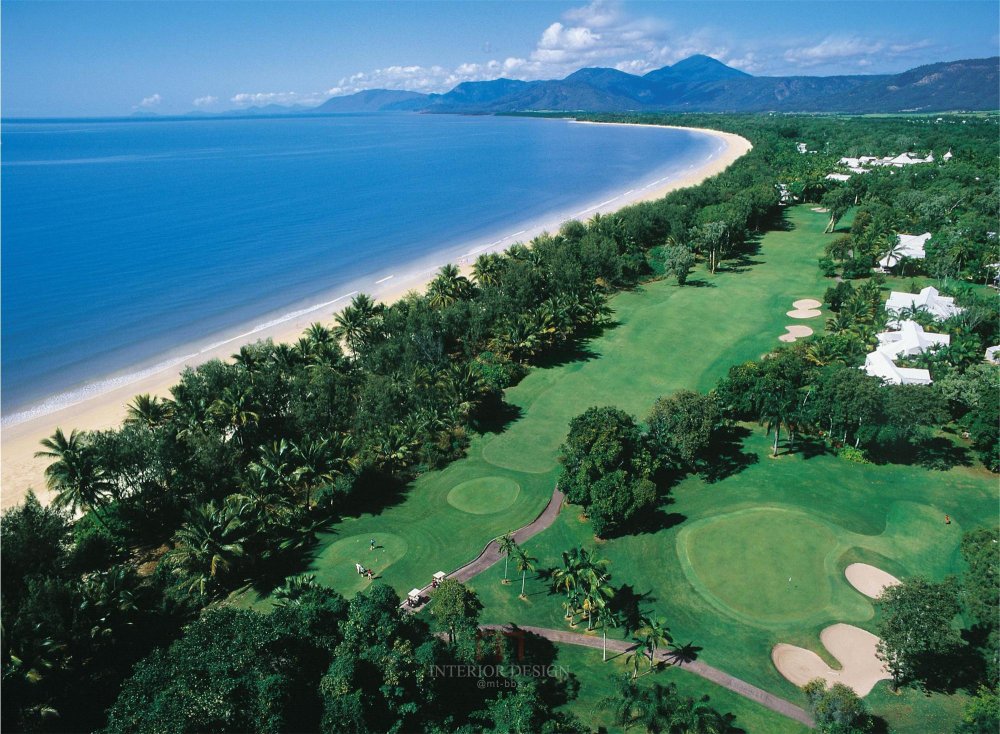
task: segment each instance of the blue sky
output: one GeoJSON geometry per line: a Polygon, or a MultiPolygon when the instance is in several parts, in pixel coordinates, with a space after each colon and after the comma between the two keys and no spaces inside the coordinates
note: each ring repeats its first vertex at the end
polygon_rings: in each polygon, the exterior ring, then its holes
{"type": "Polygon", "coordinates": [[[667,65],[694,53],[704,53],[756,75],[890,73],[936,61],[998,55],[1000,6],[995,0],[949,2],[807,1],[596,2],[592,3],[465,0],[422,2],[49,2],[34,0],[5,0],[0,7],[3,116],[127,115],[140,110],[165,114],[201,109],[215,111],[268,103],[315,105],[329,97],[373,87],[443,92],[462,81],[508,77],[524,79],[559,78],[583,66],[610,66],[638,74],[667,65]]]}

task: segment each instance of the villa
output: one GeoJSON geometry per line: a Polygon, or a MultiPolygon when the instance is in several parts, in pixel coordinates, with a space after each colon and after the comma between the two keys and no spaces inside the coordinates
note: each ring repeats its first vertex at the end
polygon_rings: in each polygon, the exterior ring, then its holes
{"type": "MultiPolygon", "coordinates": [[[[931,285],[921,290],[918,294],[891,292],[884,309],[891,315],[896,315],[907,309],[922,309],[933,315],[936,320],[944,320],[960,313],[964,310],[954,304],[954,298],[943,296],[931,285]]],[[[890,327],[899,325],[890,323],[890,327]]]]}
{"type": "Polygon", "coordinates": [[[897,246],[894,250],[878,261],[878,265],[884,270],[894,267],[904,258],[913,259],[925,259],[925,244],[932,236],[929,232],[919,235],[899,234],[897,241],[897,246]]]}
{"type": "Polygon", "coordinates": [[[926,385],[932,383],[929,371],[925,369],[903,368],[898,366],[882,351],[877,350],[868,354],[863,368],[868,375],[880,378],[886,382],[893,384],[915,384],[926,385]]]}
{"type": "Polygon", "coordinates": [[[890,331],[877,334],[879,345],[877,349],[891,359],[917,355],[929,349],[950,344],[950,336],[945,334],[927,333],[920,324],[911,320],[905,320],[899,323],[900,331],[890,331]]]}
{"type": "Polygon", "coordinates": [[[1000,345],[989,346],[985,351],[985,360],[992,364],[1000,364],[1000,345]]]}
{"type": "Polygon", "coordinates": [[[835,173],[831,173],[824,177],[828,180],[832,180],[841,182],[845,182],[850,179],[850,175],[846,174],[835,173]]]}

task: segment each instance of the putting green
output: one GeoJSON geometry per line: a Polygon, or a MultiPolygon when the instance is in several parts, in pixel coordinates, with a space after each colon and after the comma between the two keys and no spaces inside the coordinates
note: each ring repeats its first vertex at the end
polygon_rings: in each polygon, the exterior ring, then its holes
{"type": "Polygon", "coordinates": [[[385,570],[405,555],[408,549],[407,541],[402,537],[393,533],[380,532],[373,534],[358,534],[342,538],[323,548],[313,564],[310,572],[314,573],[318,582],[335,589],[348,598],[369,586],[372,582],[364,576],[358,574],[355,567],[356,562],[375,573],[376,578],[383,574],[385,570]],[[376,540],[376,550],[370,550],[370,539],[376,540]]]}
{"type": "Polygon", "coordinates": [[[710,602],[742,620],[768,625],[808,619],[829,609],[833,596],[831,564],[843,547],[830,527],[799,511],[770,507],[738,511],[708,518],[693,524],[678,535],[678,551],[689,580],[710,602]]]}
{"type": "Polygon", "coordinates": [[[450,490],[447,496],[447,502],[460,511],[479,515],[492,514],[509,508],[516,500],[520,492],[520,485],[511,479],[499,477],[483,477],[462,482],[450,490]]]}

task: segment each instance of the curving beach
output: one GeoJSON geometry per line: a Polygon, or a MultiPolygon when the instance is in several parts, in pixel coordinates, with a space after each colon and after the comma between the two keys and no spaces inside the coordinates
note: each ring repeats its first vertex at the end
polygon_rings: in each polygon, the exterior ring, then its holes
{"type": "MultiPolygon", "coordinates": [[[[0,476],[2,483],[0,506],[6,508],[19,502],[32,487],[44,502],[46,496],[43,474],[46,462],[33,458],[41,440],[58,428],[88,430],[108,429],[120,423],[125,413],[125,406],[135,395],[145,393],[166,396],[183,369],[214,359],[226,359],[245,344],[264,339],[293,342],[310,323],[330,320],[330,314],[348,304],[353,293],[362,290],[385,302],[392,302],[411,290],[423,288],[445,259],[437,262],[422,261],[417,265],[402,265],[396,273],[388,264],[384,275],[354,285],[355,290],[334,294],[318,303],[298,310],[278,321],[266,322],[219,335],[206,347],[170,360],[121,382],[106,381],[77,402],[5,423],[0,430],[0,476]]],[[[634,203],[657,199],[674,190],[691,186],[719,173],[752,148],[747,140],[734,134],[691,128],[673,128],[710,136],[720,143],[715,153],[700,164],[693,164],[687,171],[627,190],[575,211],[557,212],[541,221],[512,223],[509,230],[485,243],[469,243],[467,252],[457,260],[467,270],[478,254],[505,249],[516,242],[529,240],[545,231],[554,231],[567,219],[586,219],[598,213],[607,214],[634,203]]],[[[579,124],[625,124],[580,122],[579,124]]]]}

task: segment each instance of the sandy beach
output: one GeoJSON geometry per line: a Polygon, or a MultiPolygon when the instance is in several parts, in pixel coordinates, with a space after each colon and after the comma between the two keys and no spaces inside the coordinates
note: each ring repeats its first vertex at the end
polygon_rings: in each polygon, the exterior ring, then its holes
{"type": "MultiPolygon", "coordinates": [[[[33,458],[40,441],[59,427],[68,433],[71,429],[96,430],[112,428],[120,423],[125,414],[125,406],[135,395],[146,393],[168,397],[182,370],[215,359],[227,359],[243,345],[264,339],[284,342],[296,340],[307,326],[315,321],[332,322],[331,315],[351,301],[348,294],[310,309],[304,309],[296,316],[276,324],[220,336],[212,345],[189,358],[61,408],[1,428],[0,433],[0,507],[6,508],[18,503],[31,487],[44,503],[47,497],[43,475],[46,461],[33,458]]],[[[693,166],[688,172],[627,191],[580,211],[563,214],[544,222],[532,223],[491,243],[475,247],[459,260],[466,273],[475,257],[484,252],[503,250],[518,241],[526,242],[545,231],[555,231],[564,220],[575,218],[586,220],[598,213],[607,214],[637,202],[659,199],[674,190],[695,185],[721,172],[752,148],[748,140],[734,134],[691,128],[673,128],[710,135],[724,144],[720,152],[703,164],[693,166]]],[[[433,270],[447,262],[443,260],[432,268],[424,266],[410,272],[389,275],[362,288],[382,302],[391,303],[410,291],[422,289],[433,276],[433,270]]],[[[580,122],[576,124],[628,124],[580,122]]]]}

